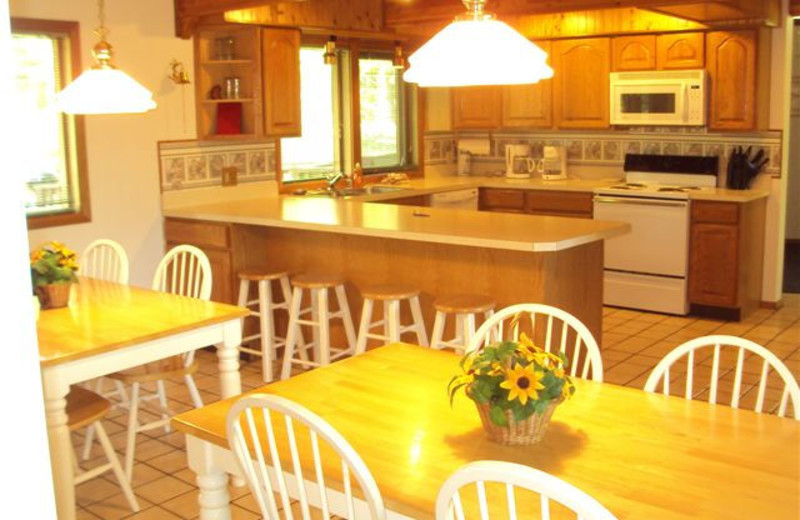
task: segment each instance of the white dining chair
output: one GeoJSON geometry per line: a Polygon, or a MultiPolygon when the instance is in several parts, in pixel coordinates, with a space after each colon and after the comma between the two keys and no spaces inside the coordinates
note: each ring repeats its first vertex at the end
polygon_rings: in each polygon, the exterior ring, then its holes
{"type": "Polygon", "coordinates": [[[107,281],[123,284],[129,284],[129,263],[127,255],[123,247],[118,243],[109,239],[98,239],[89,244],[82,254],[79,269],[81,275],[107,281]]]}
{"type": "Polygon", "coordinates": [[[382,520],[386,517],[385,507],[377,484],[361,458],[344,438],[322,418],[295,402],[279,396],[264,394],[254,394],[242,398],[232,406],[227,416],[227,436],[230,447],[264,518],[271,520],[280,520],[279,509],[283,510],[286,519],[293,519],[291,499],[299,500],[300,513],[294,508],[295,515],[307,519],[311,518],[311,509],[319,510],[325,520],[334,515],[352,520],[367,518],[382,520]],[[334,479],[323,474],[323,466],[332,467],[331,461],[323,462],[323,455],[336,458],[341,468],[341,485],[335,490],[326,486],[326,478],[334,479]],[[353,476],[360,487],[362,499],[356,501],[353,492],[353,476]],[[313,462],[313,471],[303,474],[302,466],[310,468],[313,462]],[[301,463],[301,454],[308,455],[305,465],[301,463]],[[305,439],[308,433],[308,443],[298,442],[298,438],[305,439]],[[275,435],[279,427],[285,435],[275,435]]]}
{"type": "Polygon", "coordinates": [[[728,405],[734,408],[740,408],[743,384],[747,386],[757,381],[758,385],[754,408],[757,413],[763,412],[770,370],[774,370],[782,380],[783,389],[776,413],[783,418],[786,414],[789,400],[791,400],[795,419],[800,420],[800,386],[784,363],[765,347],[747,339],[725,335],[712,335],[693,339],[675,348],[664,357],[653,370],[645,383],[644,391],[655,393],[660,386],[662,394],[670,395],[671,388],[683,382],[683,396],[690,400],[708,394],[708,402],[714,404],[718,403],[722,377],[730,384],[731,377],[733,378],[728,405]],[[705,374],[698,374],[701,365],[708,371],[708,358],[698,359],[698,353],[707,349],[712,349],[710,373],[707,386],[705,374]],[[745,370],[746,358],[761,362],[756,378],[754,371],[748,374],[745,370]],[[734,353],[736,357],[735,367],[728,366],[721,359],[726,352],[734,353]],[[671,367],[686,357],[685,371],[677,373],[671,372],[671,367]],[[702,378],[702,384],[695,385],[695,380],[702,378]]]}
{"type": "Polygon", "coordinates": [[[518,341],[521,331],[527,328],[529,336],[537,346],[548,352],[565,353],[569,362],[568,372],[571,376],[603,382],[603,367],[599,347],[593,335],[585,325],[573,315],[561,309],[543,304],[526,303],[513,305],[497,311],[481,325],[468,345],[467,352],[472,352],[490,343],[504,339],[518,341]]]}
{"type": "MultiPolygon", "coordinates": [[[[193,351],[188,353],[108,375],[108,377],[131,386],[128,403],[129,412],[128,417],[125,459],[125,469],[127,477],[132,480],[136,439],[138,433],[162,427],[169,433],[169,419],[173,414],[168,405],[165,380],[172,377],[182,377],[185,383],[194,406],[198,408],[203,406],[203,402],[193,377],[199,367],[193,351]],[[146,408],[162,418],[145,424],[139,424],[139,407],[146,408]],[[155,383],[156,391],[149,395],[142,395],[142,384],[155,383]],[[152,400],[158,400],[158,405],[149,405],[152,400]]],[[[212,273],[210,263],[206,255],[198,248],[188,245],[179,245],[167,252],[158,265],[153,280],[152,289],[203,300],[210,300],[212,284],[212,273]]]]}
{"type": "MultiPolygon", "coordinates": [[[[485,483],[505,484],[505,490],[496,499],[503,502],[505,506],[505,518],[516,519],[520,513],[515,490],[526,490],[540,496],[538,508],[535,503],[523,506],[523,514],[520,518],[530,517],[529,508],[533,508],[535,517],[544,520],[551,520],[551,502],[556,502],[575,512],[578,520],[616,520],[616,517],[594,498],[572,485],[552,475],[528,466],[502,461],[483,460],[467,464],[458,469],[444,482],[439,491],[436,502],[436,520],[465,520],[465,501],[470,506],[474,496],[481,520],[488,520],[491,510],[502,509],[498,506],[491,509],[485,483]],[[465,493],[473,484],[475,488],[475,493],[465,493]]],[[[477,513],[469,517],[476,517],[477,513]]]]}

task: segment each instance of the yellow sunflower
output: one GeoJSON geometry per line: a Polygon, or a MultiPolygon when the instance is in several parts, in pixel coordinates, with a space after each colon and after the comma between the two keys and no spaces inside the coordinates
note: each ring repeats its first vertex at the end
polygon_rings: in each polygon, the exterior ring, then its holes
{"type": "Polygon", "coordinates": [[[509,390],[508,400],[510,401],[518,398],[522,405],[526,404],[529,398],[535,401],[538,397],[538,390],[545,388],[540,380],[544,375],[540,372],[535,371],[531,365],[525,366],[517,364],[514,368],[506,370],[506,380],[500,383],[500,387],[509,390]]]}
{"type": "Polygon", "coordinates": [[[572,383],[568,380],[566,380],[562,388],[562,396],[565,400],[571,397],[573,393],[573,389],[574,387],[572,383]]]}

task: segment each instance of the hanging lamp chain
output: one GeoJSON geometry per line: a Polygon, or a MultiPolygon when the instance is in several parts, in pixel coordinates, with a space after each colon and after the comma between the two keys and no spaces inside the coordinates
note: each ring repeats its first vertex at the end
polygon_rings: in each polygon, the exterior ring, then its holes
{"type": "Polygon", "coordinates": [[[463,3],[467,10],[467,12],[460,16],[456,17],[457,20],[473,20],[477,21],[489,19],[493,19],[494,15],[485,11],[486,0],[462,0],[463,3]]]}
{"type": "Polygon", "coordinates": [[[115,68],[111,63],[113,55],[113,48],[108,42],[106,38],[109,32],[105,24],[105,17],[104,0],[98,0],[98,13],[99,25],[94,31],[100,41],[93,47],[92,54],[96,62],[93,68],[100,69],[115,68]]]}

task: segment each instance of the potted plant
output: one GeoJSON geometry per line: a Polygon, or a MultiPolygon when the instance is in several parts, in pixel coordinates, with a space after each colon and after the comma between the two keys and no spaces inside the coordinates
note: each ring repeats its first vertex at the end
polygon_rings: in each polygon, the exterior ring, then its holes
{"type": "Polygon", "coordinates": [[[76,254],[61,243],[56,241],[52,241],[32,251],[30,255],[31,273],[34,290],[39,299],[42,309],[49,309],[67,306],[72,284],[77,282],[76,272],[78,267],[76,254]]]}
{"type": "Polygon", "coordinates": [[[549,353],[538,347],[523,332],[517,341],[503,341],[466,354],[460,361],[461,372],[452,378],[448,386],[451,404],[458,390],[463,388],[467,396],[475,402],[484,428],[491,440],[504,444],[533,444],[541,440],[556,406],[574,394],[575,388],[565,370],[569,366],[565,355],[549,353]]]}

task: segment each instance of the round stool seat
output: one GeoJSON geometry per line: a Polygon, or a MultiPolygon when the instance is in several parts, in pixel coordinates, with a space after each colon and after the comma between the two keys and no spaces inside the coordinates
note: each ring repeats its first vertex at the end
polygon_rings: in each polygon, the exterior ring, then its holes
{"type": "Polygon", "coordinates": [[[461,294],[459,295],[451,295],[440,297],[434,301],[434,306],[437,311],[460,314],[485,312],[494,309],[496,302],[491,298],[485,295],[467,294],[461,294]]]}
{"type": "Polygon", "coordinates": [[[79,386],[72,386],[67,398],[66,412],[68,416],[68,421],[67,425],[70,431],[74,431],[85,427],[96,422],[107,415],[111,408],[111,404],[108,400],[93,392],[79,386]]]}
{"type": "Polygon", "coordinates": [[[307,289],[329,288],[344,284],[345,282],[344,278],[338,275],[315,273],[305,273],[292,278],[291,282],[293,286],[307,289]]]}
{"type": "Polygon", "coordinates": [[[368,286],[361,291],[364,298],[368,298],[374,300],[382,300],[405,299],[420,295],[420,291],[411,285],[401,284],[382,284],[380,285],[368,286]]]}
{"type": "Polygon", "coordinates": [[[288,271],[275,271],[255,269],[249,269],[238,272],[238,275],[241,280],[256,281],[268,281],[277,280],[288,275],[288,271]]]}

